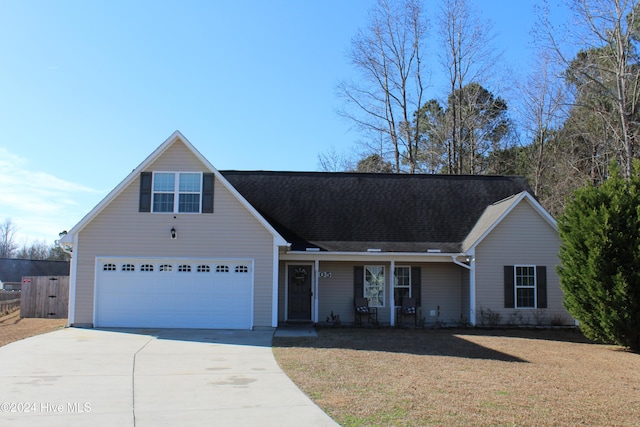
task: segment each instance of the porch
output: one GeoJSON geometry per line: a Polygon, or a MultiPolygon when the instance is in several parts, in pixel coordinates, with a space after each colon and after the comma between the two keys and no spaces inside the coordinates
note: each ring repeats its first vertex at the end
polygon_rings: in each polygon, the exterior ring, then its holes
{"type": "MultiPolygon", "coordinates": [[[[365,297],[369,306],[376,312],[375,323],[381,326],[397,326],[401,323],[418,323],[427,327],[464,325],[473,323],[470,317],[471,298],[470,289],[470,266],[461,262],[453,262],[451,256],[432,256],[426,263],[423,255],[421,260],[404,258],[386,259],[382,257],[352,260],[293,259],[281,260],[279,264],[278,305],[278,323],[306,323],[354,325],[361,319],[354,303],[356,298],[365,297]],[[403,298],[414,298],[416,305],[415,319],[409,313],[399,320],[403,298]]],[[[372,319],[365,315],[363,324],[373,324],[372,319]]]]}

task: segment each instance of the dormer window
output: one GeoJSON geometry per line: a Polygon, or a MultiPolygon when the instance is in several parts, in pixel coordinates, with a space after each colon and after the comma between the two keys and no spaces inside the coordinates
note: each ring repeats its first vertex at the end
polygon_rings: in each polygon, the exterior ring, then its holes
{"type": "Polygon", "coordinates": [[[140,184],[140,212],[169,213],[213,213],[213,201],[214,175],[210,173],[190,172],[142,172],[140,184]]]}

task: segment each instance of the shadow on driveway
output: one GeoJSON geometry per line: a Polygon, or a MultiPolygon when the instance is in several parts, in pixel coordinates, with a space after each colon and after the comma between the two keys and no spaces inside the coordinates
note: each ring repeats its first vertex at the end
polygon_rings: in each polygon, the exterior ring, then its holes
{"type": "Polygon", "coordinates": [[[265,347],[271,347],[273,334],[273,330],[260,330],[256,331],[240,330],[189,329],[170,329],[148,328],[95,328],[98,330],[128,334],[142,335],[154,337],[159,340],[167,340],[216,344],[265,347]]]}

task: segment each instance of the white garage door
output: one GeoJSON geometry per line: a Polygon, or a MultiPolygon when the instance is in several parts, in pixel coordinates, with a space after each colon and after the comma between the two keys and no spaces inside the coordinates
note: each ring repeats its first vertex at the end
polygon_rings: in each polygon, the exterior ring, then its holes
{"type": "Polygon", "coordinates": [[[253,264],[251,260],[235,260],[124,258],[98,258],[96,268],[95,327],[132,327],[189,328],[251,329],[253,321],[253,264]]]}

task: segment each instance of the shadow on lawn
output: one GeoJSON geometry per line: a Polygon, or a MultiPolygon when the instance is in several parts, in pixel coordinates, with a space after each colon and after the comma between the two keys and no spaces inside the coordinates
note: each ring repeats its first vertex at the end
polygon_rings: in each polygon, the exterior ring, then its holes
{"type": "Polygon", "coordinates": [[[289,347],[345,349],[364,351],[375,351],[430,356],[442,356],[511,362],[528,363],[528,361],[512,355],[486,347],[464,338],[464,336],[491,336],[578,342],[587,342],[581,334],[573,332],[551,333],[544,331],[456,329],[423,330],[373,329],[347,328],[319,328],[317,338],[274,338],[273,347],[289,347]]]}

